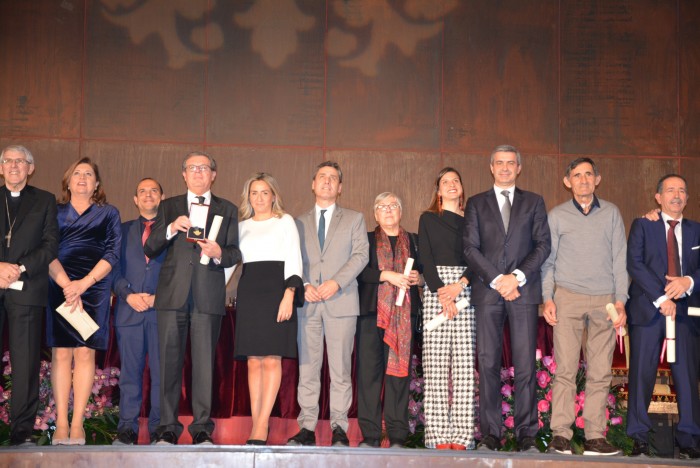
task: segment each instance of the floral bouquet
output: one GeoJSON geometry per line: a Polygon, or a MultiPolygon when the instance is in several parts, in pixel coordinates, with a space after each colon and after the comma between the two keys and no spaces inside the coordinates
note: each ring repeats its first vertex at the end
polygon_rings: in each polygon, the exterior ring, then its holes
{"type": "MultiPolygon", "coordinates": [[[[557,365],[553,356],[541,356],[541,351],[537,350],[536,358],[537,402],[539,430],[536,438],[538,447],[541,451],[545,450],[552,438],[552,432],[550,427],[552,392],[551,386],[557,365]]],[[[613,386],[608,395],[606,409],[606,417],[607,421],[606,436],[609,442],[620,448],[627,453],[631,452],[632,442],[625,434],[625,422],[626,410],[620,397],[622,390],[620,386],[613,386]]],[[[502,369],[501,374],[502,385],[501,389],[503,421],[502,441],[504,450],[515,450],[516,444],[514,429],[513,407],[514,403],[514,367],[502,369]]],[[[574,431],[571,443],[573,452],[579,454],[583,453],[584,433],[584,419],[582,414],[585,403],[586,362],[581,360],[576,378],[575,415],[574,431]]]]}
{"type": "MultiPolygon", "coordinates": [[[[86,407],[84,424],[87,444],[110,444],[117,432],[118,416],[118,409],[112,400],[117,386],[120,373],[119,369],[115,367],[108,367],[104,369],[96,369],[92,392],[86,407]]],[[[34,426],[35,433],[38,437],[38,445],[49,445],[55,428],[56,408],[51,385],[51,361],[42,360],[40,367],[39,407],[34,426]]],[[[10,437],[9,417],[10,413],[10,399],[12,388],[12,366],[10,361],[9,352],[5,352],[2,360],[5,364],[3,375],[4,384],[0,386],[0,444],[8,445],[10,437]]]]}

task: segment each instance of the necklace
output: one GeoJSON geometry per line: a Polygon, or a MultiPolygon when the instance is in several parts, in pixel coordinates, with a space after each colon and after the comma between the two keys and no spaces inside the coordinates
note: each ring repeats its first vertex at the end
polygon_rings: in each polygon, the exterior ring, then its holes
{"type": "Polygon", "coordinates": [[[5,198],[6,206],[7,218],[9,225],[10,223],[8,234],[5,236],[7,249],[8,248],[10,248],[12,235],[12,230],[17,219],[17,216],[15,216],[14,220],[10,220],[10,218],[9,205],[7,199],[7,195],[5,198]]]}

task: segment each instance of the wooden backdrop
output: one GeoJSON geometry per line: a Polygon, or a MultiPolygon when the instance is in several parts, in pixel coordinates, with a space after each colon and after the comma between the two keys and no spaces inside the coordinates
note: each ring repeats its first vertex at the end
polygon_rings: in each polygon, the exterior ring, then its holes
{"type": "Polygon", "coordinates": [[[364,212],[369,227],[374,225],[371,203],[377,193],[391,189],[404,197],[404,226],[416,231],[419,215],[428,203],[434,176],[445,164],[461,170],[467,196],[491,187],[487,156],[496,144],[515,144],[524,153],[524,168],[518,186],[543,194],[549,208],[569,198],[561,180],[565,165],[576,156],[591,156],[600,164],[603,178],[598,194],[620,206],[628,229],[632,219],[652,207],[656,180],[667,172],[679,172],[689,178],[691,195],[687,216],[699,218],[700,116],[700,2],[683,0],[61,0],[0,0],[0,146],[21,142],[34,152],[37,162],[32,184],[58,193],[63,169],[79,156],[90,156],[99,163],[109,200],[119,208],[125,221],[137,215],[131,198],[137,181],[147,175],[162,181],[168,195],[184,192],[179,163],[190,150],[207,150],[220,166],[214,192],[238,203],[243,182],[254,171],[269,171],[279,179],[288,210],[296,216],[313,205],[310,184],[314,166],[325,159],[339,160],[345,175],[341,204],[364,212]]]}

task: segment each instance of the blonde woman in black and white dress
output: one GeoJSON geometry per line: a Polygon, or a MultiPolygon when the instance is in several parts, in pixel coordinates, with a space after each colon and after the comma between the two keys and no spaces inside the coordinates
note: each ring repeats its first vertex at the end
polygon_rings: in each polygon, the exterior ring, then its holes
{"type": "Polygon", "coordinates": [[[269,428],[269,418],[279,390],[282,376],[282,357],[297,358],[297,332],[296,305],[303,305],[302,263],[298,231],[292,217],[284,212],[281,197],[277,183],[271,175],[264,173],[256,173],[246,182],[242,195],[239,228],[240,248],[243,260],[242,275],[238,286],[234,351],[236,359],[247,359],[249,386],[253,427],[247,445],[266,445],[269,428]]]}

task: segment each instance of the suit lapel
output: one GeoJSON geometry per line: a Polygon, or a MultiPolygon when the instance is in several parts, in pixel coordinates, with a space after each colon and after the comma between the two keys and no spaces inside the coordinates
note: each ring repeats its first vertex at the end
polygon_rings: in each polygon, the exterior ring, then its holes
{"type": "MultiPolygon", "coordinates": [[[[0,234],[3,236],[0,239],[0,241],[5,242],[4,236],[7,234],[8,230],[6,216],[6,211],[8,207],[4,206],[2,211],[2,215],[0,215],[0,234]]],[[[2,204],[4,205],[8,192],[4,184],[0,190],[0,197],[2,197],[2,204]]]]}
{"type": "MultiPolygon", "coordinates": [[[[304,215],[306,218],[303,223],[305,227],[306,235],[306,239],[314,239],[311,241],[317,250],[320,257],[321,253],[320,243],[318,239],[318,231],[315,206],[309,212],[304,215]]],[[[308,247],[308,240],[307,245],[308,247]]]]}
{"type": "Polygon", "coordinates": [[[13,234],[18,230],[21,225],[27,214],[35,204],[35,193],[28,185],[25,189],[16,214],[16,221],[13,227],[13,234]]]}
{"type": "Polygon", "coordinates": [[[652,231],[654,237],[656,238],[654,244],[657,245],[661,252],[661,256],[664,260],[663,271],[660,276],[661,276],[662,280],[666,274],[668,270],[668,263],[667,238],[667,234],[665,228],[665,224],[664,220],[660,215],[660,219],[653,224],[652,231]]]}
{"type": "MultiPolygon", "coordinates": [[[[141,226],[142,222],[141,222],[140,218],[137,218],[132,225],[132,227],[129,234],[131,238],[129,241],[131,244],[129,245],[142,245],[142,237],[141,226]]],[[[146,263],[145,254],[138,257],[140,257],[139,261],[144,264],[146,263]]],[[[128,259],[131,261],[132,259],[128,259]]]]}
{"type": "MultiPolygon", "coordinates": [[[[501,213],[499,209],[498,202],[494,189],[492,189],[487,192],[486,202],[489,209],[492,213],[492,218],[499,220],[495,222],[500,228],[502,234],[506,237],[505,227],[502,218],[501,213]]],[[[511,216],[512,218],[512,211],[511,216]]]]}
{"type": "Polygon", "coordinates": [[[695,268],[689,264],[691,257],[692,250],[691,250],[695,243],[695,238],[688,222],[684,218],[681,223],[682,236],[681,257],[681,262],[682,274],[684,275],[691,270],[695,268]]]}
{"type": "Polygon", "coordinates": [[[336,205],[333,215],[332,219],[330,220],[330,224],[325,239],[323,251],[327,250],[328,246],[331,242],[333,238],[339,224],[342,218],[342,208],[336,205]]]}

